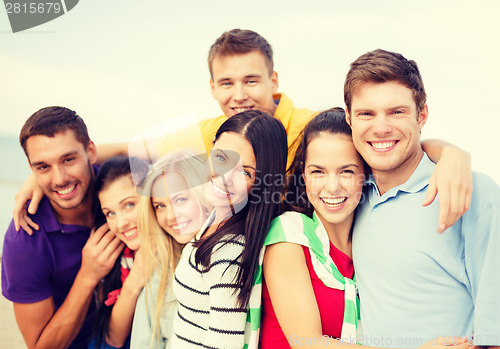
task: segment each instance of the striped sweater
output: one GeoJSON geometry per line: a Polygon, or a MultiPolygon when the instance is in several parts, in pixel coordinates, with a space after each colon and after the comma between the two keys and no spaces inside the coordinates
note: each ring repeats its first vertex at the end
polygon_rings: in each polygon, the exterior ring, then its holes
{"type": "Polygon", "coordinates": [[[184,247],[181,258],[174,274],[173,286],[174,292],[179,302],[178,311],[174,320],[174,337],[170,347],[177,349],[186,348],[242,348],[244,344],[244,333],[247,309],[238,308],[234,282],[239,268],[244,245],[242,236],[238,236],[234,241],[223,244],[229,237],[214,247],[209,268],[196,267],[194,260],[196,249],[190,242],[184,247]]]}

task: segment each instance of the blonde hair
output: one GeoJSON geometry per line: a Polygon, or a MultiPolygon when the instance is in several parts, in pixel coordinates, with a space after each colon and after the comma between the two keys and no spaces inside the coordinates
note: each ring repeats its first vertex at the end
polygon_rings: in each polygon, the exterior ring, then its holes
{"type": "Polygon", "coordinates": [[[200,215],[206,213],[208,216],[208,206],[205,200],[201,184],[206,182],[208,178],[205,170],[206,160],[202,156],[198,156],[189,150],[183,150],[164,157],[155,162],[144,179],[143,195],[139,204],[139,212],[138,227],[140,234],[140,243],[145,281],[146,302],[148,311],[151,294],[150,281],[155,271],[160,271],[160,280],[156,304],[153,315],[152,336],[151,344],[155,336],[159,337],[160,320],[168,285],[171,281],[172,275],[179,259],[183,245],[181,245],[161,227],[157,220],[151,197],[153,185],[156,180],[166,173],[175,172],[181,175],[185,180],[193,195],[198,201],[200,209],[200,215]]]}

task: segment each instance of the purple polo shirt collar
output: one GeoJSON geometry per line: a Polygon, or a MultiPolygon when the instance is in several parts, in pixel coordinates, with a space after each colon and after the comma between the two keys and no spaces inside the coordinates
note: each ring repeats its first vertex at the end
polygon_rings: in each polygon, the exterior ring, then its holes
{"type": "Polygon", "coordinates": [[[56,217],[50,201],[47,197],[44,196],[41,201],[39,205],[38,212],[38,217],[43,217],[43,220],[35,222],[39,224],[42,230],[48,233],[52,232],[73,233],[78,232],[84,230],[88,230],[89,228],[84,226],[68,224],[62,224],[58,221],[56,217]]]}
{"type": "Polygon", "coordinates": [[[40,225],[43,230],[47,232],[51,232],[62,231],[62,226],[57,220],[49,199],[44,196],[41,201],[38,210],[40,214],[40,217],[44,217],[44,219],[37,223],[40,225]]]}

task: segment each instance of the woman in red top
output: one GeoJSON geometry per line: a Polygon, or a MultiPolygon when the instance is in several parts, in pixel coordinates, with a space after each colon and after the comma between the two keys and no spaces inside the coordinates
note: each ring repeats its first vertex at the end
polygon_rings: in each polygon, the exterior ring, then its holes
{"type": "MultiPolygon", "coordinates": [[[[290,210],[301,213],[299,221],[306,220],[303,229],[314,229],[321,224],[328,235],[330,257],[341,275],[352,280],[354,274],[351,249],[351,229],[355,209],[361,198],[365,172],[365,163],[356,151],[352,142],[349,125],[345,121],[345,117],[341,107],[319,114],[306,127],[291,168],[292,179],[287,186],[285,205],[290,210]]],[[[314,269],[309,248],[293,242],[283,242],[267,246],[263,264],[264,278],[262,303],[263,307],[260,343],[262,349],[271,348],[290,348],[290,343],[299,342],[301,333],[316,333],[318,338],[327,336],[340,339],[344,314],[344,291],[325,286],[314,269]]],[[[281,220],[288,218],[282,216],[281,220]]]]}

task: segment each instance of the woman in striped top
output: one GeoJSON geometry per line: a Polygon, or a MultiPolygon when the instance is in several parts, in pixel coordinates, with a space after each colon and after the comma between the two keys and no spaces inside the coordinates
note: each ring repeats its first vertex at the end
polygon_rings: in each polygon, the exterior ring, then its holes
{"type": "Polygon", "coordinates": [[[206,187],[206,198],[214,209],[195,239],[185,247],[174,275],[174,291],[179,303],[178,311],[174,321],[174,337],[172,348],[242,348],[244,344],[244,334],[249,299],[260,251],[271,221],[279,212],[287,155],[287,144],[285,128],[278,120],[256,110],[249,110],[231,117],[217,131],[209,163],[212,176],[206,187]]]}

